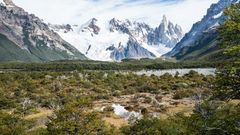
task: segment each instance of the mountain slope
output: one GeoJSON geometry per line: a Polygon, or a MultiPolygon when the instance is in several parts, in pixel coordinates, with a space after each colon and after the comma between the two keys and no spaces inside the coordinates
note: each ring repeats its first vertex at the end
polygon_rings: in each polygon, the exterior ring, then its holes
{"type": "Polygon", "coordinates": [[[9,60],[30,61],[48,61],[57,60],[78,59],[85,59],[87,58],[71,45],[65,41],[56,33],[49,29],[47,25],[43,23],[40,19],[32,14],[29,14],[21,8],[16,6],[11,0],[0,0],[0,24],[1,44],[0,51],[5,53],[0,54],[1,60],[6,60],[11,61],[9,60]]]}
{"type": "Polygon", "coordinates": [[[134,59],[143,58],[154,58],[159,57],[172,49],[176,44],[183,36],[182,28],[178,25],[174,25],[164,16],[162,21],[158,28],[153,28],[148,25],[142,22],[139,22],[127,20],[119,20],[114,18],[106,22],[100,22],[95,18],[93,18],[84,24],[79,26],[75,25],[48,25],[55,31],[64,39],[73,45],[81,52],[89,58],[94,60],[113,61],[119,61],[123,59],[130,58],[136,58],[134,59]]]}
{"type": "Polygon", "coordinates": [[[4,36],[5,35],[0,34],[0,61],[38,61],[40,60],[36,57],[27,52],[27,51],[20,48],[14,43],[4,36]]]}
{"type": "Polygon", "coordinates": [[[220,0],[218,3],[210,5],[212,6],[207,10],[207,15],[204,16],[202,20],[193,25],[193,26],[189,33],[187,33],[179,43],[173,48],[174,49],[165,55],[165,56],[169,57],[169,56],[184,60],[191,59],[201,59],[199,58],[206,59],[204,58],[216,59],[217,55],[221,49],[217,46],[217,42],[218,34],[216,29],[220,24],[224,23],[225,17],[223,14],[224,8],[229,7],[232,3],[236,3],[240,1],[238,0],[220,0]]]}

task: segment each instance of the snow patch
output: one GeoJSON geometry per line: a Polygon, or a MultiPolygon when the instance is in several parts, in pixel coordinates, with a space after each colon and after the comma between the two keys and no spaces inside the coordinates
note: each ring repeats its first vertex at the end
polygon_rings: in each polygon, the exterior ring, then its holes
{"type": "Polygon", "coordinates": [[[220,13],[212,17],[215,19],[216,19],[222,16],[223,14],[223,12],[220,12],[220,13]]]}
{"type": "Polygon", "coordinates": [[[114,113],[119,116],[127,120],[128,120],[133,117],[136,118],[141,118],[141,116],[142,118],[141,113],[132,111],[133,112],[130,112],[124,108],[124,106],[119,105],[121,104],[113,104],[112,106],[114,109],[114,113]]]}
{"type": "Polygon", "coordinates": [[[141,45],[143,46],[141,47],[143,47],[153,53],[156,57],[160,57],[165,54],[169,52],[169,50],[170,52],[172,48],[165,47],[165,45],[151,45],[151,46],[145,43],[141,45]]]}

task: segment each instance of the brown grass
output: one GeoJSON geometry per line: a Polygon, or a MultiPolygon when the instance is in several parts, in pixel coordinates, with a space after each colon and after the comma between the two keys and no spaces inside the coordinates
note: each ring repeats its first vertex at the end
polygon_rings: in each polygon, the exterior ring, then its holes
{"type": "Polygon", "coordinates": [[[38,119],[43,118],[47,118],[47,117],[52,115],[53,111],[49,109],[43,108],[39,108],[37,109],[38,113],[28,115],[24,117],[24,119],[29,120],[38,119]]]}
{"type": "Polygon", "coordinates": [[[124,126],[128,125],[128,121],[119,117],[114,114],[113,113],[110,117],[106,117],[102,119],[107,123],[107,124],[112,125],[117,128],[119,129],[120,128],[124,126]]]}

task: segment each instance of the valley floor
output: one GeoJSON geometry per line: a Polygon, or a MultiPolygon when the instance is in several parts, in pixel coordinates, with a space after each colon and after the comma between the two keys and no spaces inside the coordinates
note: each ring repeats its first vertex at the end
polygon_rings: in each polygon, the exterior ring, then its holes
{"type": "MultiPolygon", "coordinates": [[[[70,71],[48,71],[36,72],[16,70],[3,70],[0,74],[0,112],[1,114],[0,119],[5,119],[10,120],[15,119],[19,122],[14,125],[19,127],[23,133],[32,134],[48,134],[54,132],[51,130],[64,130],[70,126],[78,128],[82,128],[83,132],[89,128],[95,129],[98,124],[103,124],[101,127],[104,132],[114,132],[114,134],[123,134],[132,124],[148,117],[155,118],[161,121],[170,122],[169,120],[180,114],[187,118],[192,116],[197,106],[201,104],[213,94],[213,85],[216,79],[213,68],[201,70],[200,69],[188,70],[179,73],[172,70],[161,71],[161,75],[156,71],[117,71],[94,70],[70,71]],[[81,127],[87,120],[91,124],[87,127],[81,127]],[[60,125],[63,129],[58,129],[60,125]],[[79,126],[74,124],[80,124],[79,126]]],[[[239,100],[233,100],[230,104],[240,104],[239,100]]]]}
{"type": "Polygon", "coordinates": [[[30,121],[31,125],[30,131],[47,128],[47,123],[51,122],[50,117],[54,116],[56,112],[70,102],[74,102],[84,97],[90,98],[91,107],[86,110],[97,112],[107,124],[120,128],[125,125],[128,125],[128,120],[130,120],[130,114],[138,114],[138,118],[142,117],[145,113],[155,117],[165,119],[178,113],[183,113],[187,115],[191,114],[195,104],[199,100],[195,100],[197,95],[210,93],[210,86],[215,77],[212,75],[201,75],[194,71],[192,71],[182,76],[176,74],[175,77],[167,73],[161,76],[154,76],[139,75],[129,72],[125,73],[121,72],[92,71],[76,72],[37,72],[5,71],[0,73],[0,89],[1,111],[8,112],[19,117],[24,120],[30,121]],[[123,108],[125,112],[117,113],[116,109],[112,106],[117,105],[123,108]]]}

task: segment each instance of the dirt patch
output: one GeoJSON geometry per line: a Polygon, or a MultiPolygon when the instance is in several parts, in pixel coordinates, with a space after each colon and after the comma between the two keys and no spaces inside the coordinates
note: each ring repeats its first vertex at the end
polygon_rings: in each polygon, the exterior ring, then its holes
{"type": "Polygon", "coordinates": [[[235,100],[230,100],[228,103],[236,105],[240,104],[240,100],[238,99],[233,99],[235,100]]]}
{"type": "Polygon", "coordinates": [[[29,120],[37,119],[42,118],[47,118],[47,117],[52,115],[53,111],[49,109],[44,108],[41,108],[37,109],[37,111],[38,113],[33,114],[25,116],[24,119],[29,120]]]}
{"type": "Polygon", "coordinates": [[[46,128],[46,124],[48,121],[48,117],[52,115],[53,114],[53,110],[52,110],[45,108],[38,108],[37,111],[39,113],[32,114],[24,117],[25,120],[30,120],[35,122],[35,127],[32,127],[34,128],[30,130],[34,130],[40,128],[46,128]]]}

